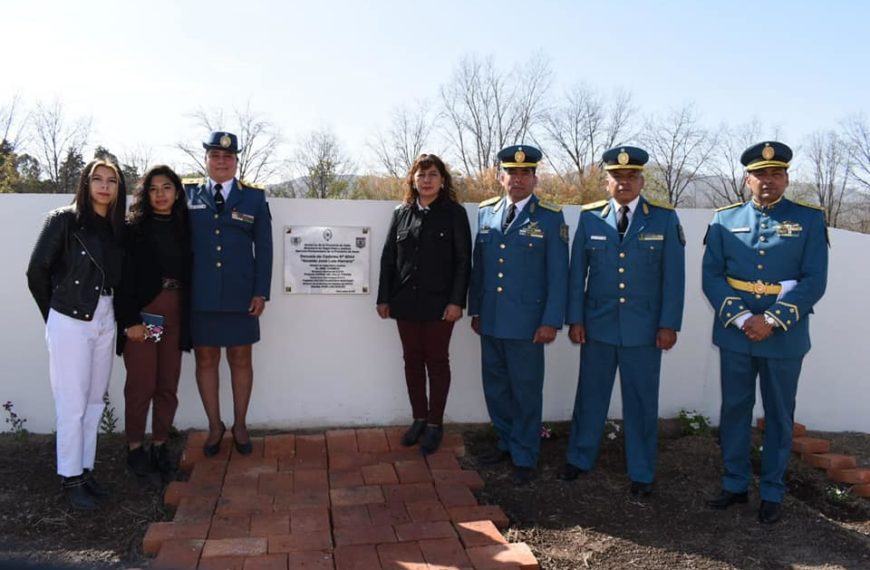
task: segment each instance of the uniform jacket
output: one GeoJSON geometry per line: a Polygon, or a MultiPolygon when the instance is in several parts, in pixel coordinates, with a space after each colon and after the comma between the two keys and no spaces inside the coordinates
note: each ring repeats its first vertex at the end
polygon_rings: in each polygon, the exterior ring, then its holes
{"type": "Polygon", "coordinates": [[[83,223],[76,211],[74,205],[53,210],[47,217],[42,230],[33,249],[27,271],[28,286],[46,322],[50,309],[75,319],[90,321],[98,304],[105,281],[102,246],[96,230],[83,223]]]}
{"type": "Polygon", "coordinates": [[[702,274],[703,291],[714,309],[713,344],[732,351],[766,357],[790,358],[803,356],[810,348],[808,317],[817,301],[822,297],[826,287],[828,261],[827,234],[824,213],[813,207],[801,205],[784,198],[770,207],[762,208],[751,201],[718,210],[707,232],[702,274]],[[752,342],[732,323],[738,316],[748,314],[768,314],[779,323],[772,336],[762,342],[752,342]],[[787,280],[797,280],[797,285],[778,300],[776,295],[750,293],[733,289],[726,280],[727,276],[749,282],[778,283],[787,280]]]}
{"type": "MultiPolygon", "coordinates": [[[[136,324],[142,324],[141,311],[161,293],[163,285],[163,277],[155,244],[143,231],[146,221],[133,225],[128,225],[125,242],[125,254],[122,277],[116,296],[116,317],[118,328],[116,347],[117,354],[122,354],[126,340],[123,330],[136,324]]],[[[186,240],[179,243],[178,247],[185,252],[187,261],[183,266],[183,274],[178,278],[182,285],[181,292],[182,298],[180,350],[188,350],[192,347],[189,328],[190,290],[190,244],[186,240]]],[[[177,220],[172,220],[172,224],[182,223],[177,220]]]]}
{"type": "Polygon", "coordinates": [[[192,311],[247,312],[251,299],[257,295],[269,299],[272,270],[272,241],[271,218],[264,191],[241,184],[234,178],[233,188],[226,200],[223,212],[219,215],[207,182],[194,185],[186,185],[193,257],[191,295],[192,311]]]}
{"type": "Polygon", "coordinates": [[[566,321],[571,324],[585,325],[587,337],[605,343],[622,346],[639,346],[655,344],[657,331],[661,328],[680,329],[682,320],[685,284],[685,254],[684,241],[677,214],[672,208],[650,203],[641,196],[625,236],[621,243],[616,226],[616,212],[609,199],[582,207],[573,242],[566,321]]]}
{"type": "Polygon", "coordinates": [[[537,328],[544,325],[560,329],[564,321],[568,267],[568,230],[560,207],[541,202],[533,195],[505,233],[501,232],[506,200],[503,196],[480,203],[478,215],[478,232],[475,240],[469,298],[469,314],[480,316],[481,334],[507,339],[532,339],[537,328]]]}
{"type": "Polygon", "coordinates": [[[382,254],[377,302],[390,304],[390,317],[411,320],[440,320],[447,303],[465,307],[471,266],[471,246],[470,227],[464,207],[456,202],[439,198],[431,204],[428,213],[422,210],[415,204],[402,204],[394,210],[382,254]]]}

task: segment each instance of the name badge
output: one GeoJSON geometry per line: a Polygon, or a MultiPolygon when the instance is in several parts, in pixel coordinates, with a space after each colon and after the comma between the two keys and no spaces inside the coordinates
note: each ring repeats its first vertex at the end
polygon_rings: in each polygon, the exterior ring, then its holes
{"type": "Polygon", "coordinates": [[[235,220],[247,223],[253,223],[256,218],[252,215],[246,214],[237,210],[233,210],[231,216],[233,220],[235,220]]]}
{"type": "Polygon", "coordinates": [[[731,232],[734,233],[748,233],[752,230],[751,229],[750,227],[739,227],[735,228],[731,228],[731,232]]]}
{"type": "Polygon", "coordinates": [[[606,241],[607,239],[605,235],[590,235],[590,240],[599,241],[606,241]]]}
{"type": "Polygon", "coordinates": [[[664,241],[664,234],[639,234],[638,239],[641,241],[664,241]]]}

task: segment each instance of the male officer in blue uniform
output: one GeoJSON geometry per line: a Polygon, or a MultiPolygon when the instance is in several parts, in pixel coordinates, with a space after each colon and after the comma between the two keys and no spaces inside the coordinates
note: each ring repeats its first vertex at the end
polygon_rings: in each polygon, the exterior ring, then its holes
{"type": "Polygon", "coordinates": [[[640,195],[644,185],[643,169],[650,156],[640,148],[624,146],[605,151],[602,158],[607,174],[607,189],[612,198],[583,206],[573,242],[566,321],[570,324],[569,339],[581,345],[580,371],[566,462],[560,477],[570,482],[593,467],[599,450],[617,367],[620,371],[627,464],[633,496],[651,495],[656,463],[660,370],[662,351],[674,346],[682,320],[685,278],[685,240],[674,207],[648,201],[640,195]]]}
{"type": "Polygon", "coordinates": [[[225,428],[220,416],[218,370],[221,354],[221,347],[225,347],[231,374],[234,404],[234,422],[232,432],[236,448],[241,454],[250,454],[252,447],[245,423],[253,383],[252,346],[260,338],[258,317],[262,314],[270,293],[272,262],[271,218],[263,191],[241,183],[236,177],[239,147],[236,135],[226,132],[213,132],[204,144],[207,179],[186,187],[190,220],[193,261],[191,293],[191,330],[196,360],[196,375],[198,387],[209,422],[209,435],[203,449],[208,456],[218,453],[225,428]]]}
{"type": "Polygon", "coordinates": [[[769,141],[753,145],[741,155],[741,162],[746,168],[746,182],[752,193],[752,201],[719,209],[707,231],[703,261],[703,289],[714,310],[713,343],[719,347],[722,396],[720,424],[720,441],[724,465],[721,494],[707,503],[713,508],[724,509],[735,503],[746,503],[751,471],[750,459],[752,414],[755,401],[755,380],[759,377],[765,417],[761,473],[759,520],[763,523],[775,523],[780,517],[780,506],[785,494],[784,479],[791,448],[796,391],[803,358],[810,348],[808,316],[826,289],[828,259],[827,234],[824,213],[817,208],[796,203],[782,197],[789,183],[788,170],[792,150],[781,142],[769,141]]]}
{"type": "Polygon", "coordinates": [[[540,149],[525,145],[506,147],[497,154],[502,168],[499,180],[506,194],[481,202],[478,215],[478,232],[475,240],[469,298],[469,313],[472,317],[472,327],[481,337],[483,387],[488,410],[498,436],[497,448],[479,458],[483,464],[493,464],[510,457],[514,466],[514,483],[525,486],[533,477],[539,454],[544,370],[544,345],[552,342],[563,323],[567,282],[568,256],[568,230],[560,207],[539,200],[533,193],[537,181],[536,168],[542,157],[540,149]]]}

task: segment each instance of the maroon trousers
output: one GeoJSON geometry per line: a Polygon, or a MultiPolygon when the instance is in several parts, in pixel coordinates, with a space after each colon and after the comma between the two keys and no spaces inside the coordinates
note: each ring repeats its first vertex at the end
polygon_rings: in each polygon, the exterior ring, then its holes
{"type": "Polygon", "coordinates": [[[127,440],[133,444],[144,441],[148,408],[153,402],[152,419],[152,438],[156,441],[166,441],[178,406],[177,391],[180,373],[182,353],[180,349],[181,289],[165,289],[142,311],[164,316],[164,334],[159,343],[126,341],[123,355],[127,373],[125,388],[125,421],[127,440]]]}
{"type": "Polygon", "coordinates": [[[442,425],[451,378],[448,350],[454,323],[445,320],[424,321],[396,320],[403,349],[406,382],[414,420],[425,419],[429,424],[442,425]],[[429,393],[427,398],[427,370],[429,383],[429,393]]]}

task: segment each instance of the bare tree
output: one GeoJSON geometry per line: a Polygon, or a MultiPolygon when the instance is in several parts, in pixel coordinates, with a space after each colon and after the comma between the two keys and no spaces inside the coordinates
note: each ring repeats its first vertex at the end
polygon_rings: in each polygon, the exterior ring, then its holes
{"type": "Polygon", "coordinates": [[[647,121],[642,139],[651,156],[653,163],[647,179],[653,194],[659,194],[671,204],[677,207],[683,201],[685,192],[690,185],[697,181],[700,172],[712,153],[716,141],[715,137],[701,126],[699,117],[693,105],[687,104],[680,108],[673,110],[663,117],[658,119],[652,118],[647,121]]]}
{"type": "Polygon", "coordinates": [[[48,178],[55,191],[67,191],[60,187],[61,170],[67,158],[76,155],[81,155],[90,133],[91,121],[90,117],[71,120],[64,115],[63,106],[59,100],[55,100],[52,104],[38,104],[32,118],[34,132],[43,171],[48,178]]]}
{"type": "Polygon", "coordinates": [[[298,196],[311,198],[344,198],[349,196],[351,189],[350,175],[355,168],[353,164],[347,157],[335,135],[328,129],[310,132],[300,143],[295,154],[295,166],[300,175],[301,188],[296,191],[298,196]]]}
{"type": "MultiPolygon", "coordinates": [[[[763,128],[758,120],[754,119],[749,122],[734,126],[722,125],[719,129],[716,143],[709,161],[709,174],[698,179],[707,190],[706,194],[715,207],[746,201],[749,197],[750,193],[745,183],[745,172],[740,160],[743,151],[753,144],[759,142],[763,128]]],[[[774,138],[778,137],[775,131],[774,138]]]]}
{"type": "MultiPolygon", "coordinates": [[[[282,141],[279,130],[270,122],[253,110],[249,104],[243,109],[234,109],[231,118],[225,119],[223,110],[209,112],[200,109],[190,114],[197,126],[203,130],[203,136],[210,132],[224,130],[234,133],[238,136],[241,149],[238,158],[238,178],[250,182],[258,182],[267,180],[278,172],[281,164],[276,155],[282,141]]],[[[204,154],[201,144],[193,145],[178,142],[177,147],[189,157],[195,170],[204,175],[205,171],[204,154]]]]}
{"type": "Polygon", "coordinates": [[[8,104],[0,107],[0,142],[5,142],[7,146],[14,150],[18,149],[21,145],[24,131],[28,121],[28,117],[26,113],[22,116],[23,112],[21,108],[20,99],[16,94],[8,104]]]}
{"type": "Polygon", "coordinates": [[[844,120],[845,137],[849,144],[850,158],[850,173],[855,182],[866,190],[870,190],[870,124],[863,115],[854,115],[844,120]]]}
{"type": "Polygon", "coordinates": [[[370,145],[376,155],[378,160],[390,176],[400,179],[408,172],[415,159],[423,150],[427,142],[432,126],[432,121],[425,103],[420,103],[415,110],[409,110],[406,106],[394,110],[389,128],[377,134],[374,143],[370,145]]]}
{"type": "Polygon", "coordinates": [[[463,59],[456,69],[450,82],[441,88],[443,111],[448,123],[447,136],[456,150],[466,176],[480,176],[488,169],[497,166],[496,153],[505,146],[527,140],[540,112],[541,103],[549,86],[551,73],[548,62],[539,56],[508,73],[502,72],[495,67],[492,57],[482,60],[472,55],[463,59]]]}
{"type": "Polygon", "coordinates": [[[844,196],[848,190],[849,173],[851,168],[849,148],[834,131],[814,132],[810,138],[808,160],[810,164],[812,176],[812,187],[820,205],[824,209],[829,225],[837,227],[844,196]]]}

